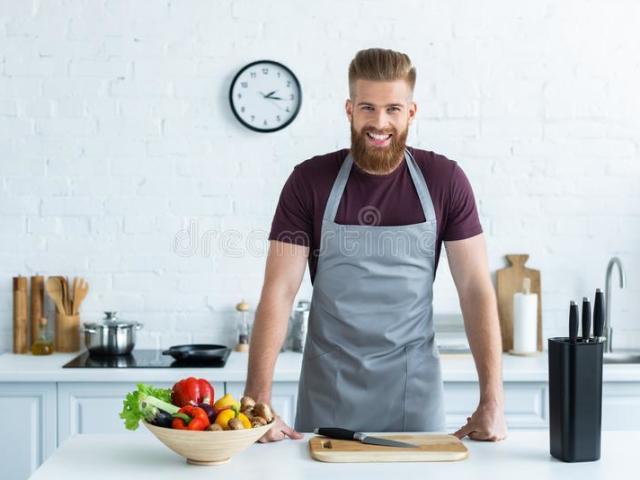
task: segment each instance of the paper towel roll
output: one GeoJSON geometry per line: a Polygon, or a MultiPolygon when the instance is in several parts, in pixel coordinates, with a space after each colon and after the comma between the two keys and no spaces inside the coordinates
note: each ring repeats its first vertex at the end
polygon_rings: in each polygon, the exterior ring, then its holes
{"type": "Polygon", "coordinates": [[[514,353],[529,353],[537,351],[537,294],[515,293],[513,300],[513,341],[514,339],[513,350],[514,353]]]}

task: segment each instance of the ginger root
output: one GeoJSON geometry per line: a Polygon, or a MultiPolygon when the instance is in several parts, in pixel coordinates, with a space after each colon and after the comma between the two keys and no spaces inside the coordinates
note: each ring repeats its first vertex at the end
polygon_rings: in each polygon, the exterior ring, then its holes
{"type": "Polygon", "coordinates": [[[235,417],[230,420],[229,419],[228,426],[231,431],[232,430],[241,430],[245,428],[240,418],[235,417]]]}
{"type": "Polygon", "coordinates": [[[240,411],[244,413],[249,410],[250,410],[254,407],[256,403],[254,399],[248,396],[242,396],[240,404],[241,404],[240,411]]]}
{"type": "Polygon", "coordinates": [[[258,417],[262,417],[267,423],[271,423],[274,418],[274,414],[271,408],[266,403],[260,402],[255,404],[253,408],[253,418],[258,417]]]}
{"type": "Polygon", "coordinates": [[[267,421],[262,417],[255,416],[251,418],[252,424],[252,428],[255,428],[267,425],[267,421]]]}

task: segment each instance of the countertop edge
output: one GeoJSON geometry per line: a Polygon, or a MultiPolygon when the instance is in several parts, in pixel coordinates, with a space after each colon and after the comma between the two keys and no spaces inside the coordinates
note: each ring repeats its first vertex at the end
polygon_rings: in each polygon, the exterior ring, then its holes
{"type": "MultiPolygon", "coordinates": [[[[62,366],[77,355],[77,353],[64,354],[58,353],[45,357],[7,353],[0,354],[0,382],[7,383],[49,382],[53,383],[76,382],[173,382],[185,373],[198,375],[219,382],[245,382],[248,359],[248,354],[233,352],[224,368],[198,368],[194,369],[182,368],[62,368],[62,366]]],[[[547,356],[543,354],[532,357],[517,357],[505,354],[502,358],[503,383],[548,383],[547,356]]],[[[471,354],[450,354],[441,356],[443,383],[466,383],[478,381],[476,368],[471,354]]],[[[302,363],[302,354],[294,352],[284,352],[279,355],[275,369],[273,382],[298,382],[302,363]]],[[[605,383],[640,383],[640,365],[605,364],[603,371],[603,379],[605,383]]]]}

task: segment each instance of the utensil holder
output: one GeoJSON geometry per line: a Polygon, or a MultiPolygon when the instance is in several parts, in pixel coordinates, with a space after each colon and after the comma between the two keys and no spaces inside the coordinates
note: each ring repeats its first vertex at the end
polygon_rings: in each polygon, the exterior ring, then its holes
{"type": "Polygon", "coordinates": [[[603,359],[603,343],[585,342],[580,338],[576,343],[571,343],[568,337],[548,338],[550,430],[550,452],[552,456],[565,462],[585,462],[599,460],[601,447],[602,379],[603,359]]]}
{"type": "Polygon", "coordinates": [[[80,350],[80,315],[67,315],[58,311],[56,313],[55,338],[55,350],[59,352],[76,352],[80,350]]]}

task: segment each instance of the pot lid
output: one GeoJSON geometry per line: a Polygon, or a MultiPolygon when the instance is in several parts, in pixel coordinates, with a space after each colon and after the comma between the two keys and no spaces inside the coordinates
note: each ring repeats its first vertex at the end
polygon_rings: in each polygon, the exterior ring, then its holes
{"type": "Polygon", "coordinates": [[[98,329],[103,328],[129,328],[136,327],[140,323],[121,320],[117,317],[117,312],[113,311],[105,311],[105,317],[99,322],[83,323],[86,328],[98,329]]]}

